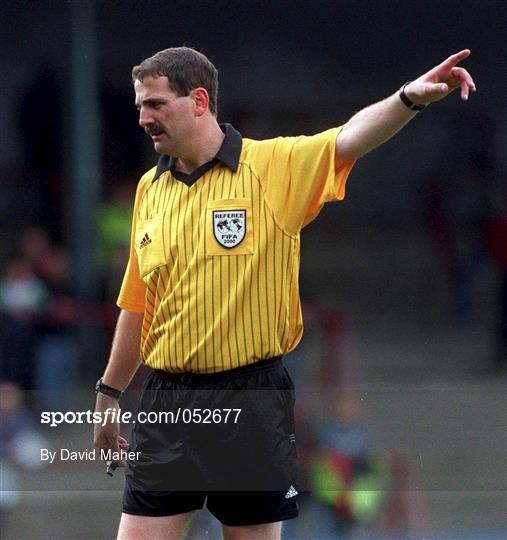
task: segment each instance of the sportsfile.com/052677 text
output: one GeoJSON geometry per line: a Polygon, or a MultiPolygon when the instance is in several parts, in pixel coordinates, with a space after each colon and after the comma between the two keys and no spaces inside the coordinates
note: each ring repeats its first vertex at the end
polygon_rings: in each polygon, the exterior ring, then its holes
{"type": "Polygon", "coordinates": [[[174,411],[153,411],[149,412],[141,411],[135,415],[129,411],[124,412],[119,408],[107,408],[104,412],[90,410],[84,411],[45,411],[41,413],[41,424],[47,424],[51,427],[56,427],[62,424],[97,424],[104,425],[115,422],[126,424],[134,424],[138,422],[144,424],[175,424],[179,423],[192,424],[206,424],[237,423],[242,410],[241,408],[193,409],[179,407],[174,411]]]}

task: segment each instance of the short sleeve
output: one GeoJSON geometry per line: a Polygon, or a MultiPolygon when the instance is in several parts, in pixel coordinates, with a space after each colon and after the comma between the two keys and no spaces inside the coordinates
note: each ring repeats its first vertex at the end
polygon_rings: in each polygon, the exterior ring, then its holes
{"type": "Polygon", "coordinates": [[[344,199],[346,180],[355,162],[354,159],[344,162],[338,170],[335,165],[336,139],[342,127],[337,127],[312,136],[284,137],[261,142],[261,149],[264,159],[259,172],[265,190],[268,203],[272,208],[279,225],[291,234],[296,234],[316,217],[325,203],[344,199]]]}
{"type": "Polygon", "coordinates": [[[117,305],[121,308],[131,312],[144,312],[146,292],[146,285],[140,275],[139,267],[135,247],[135,236],[140,203],[142,195],[153,177],[154,169],[145,174],[141,179],[138,185],[136,192],[133,214],[131,234],[129,258],[117,301],[117,305]]]}

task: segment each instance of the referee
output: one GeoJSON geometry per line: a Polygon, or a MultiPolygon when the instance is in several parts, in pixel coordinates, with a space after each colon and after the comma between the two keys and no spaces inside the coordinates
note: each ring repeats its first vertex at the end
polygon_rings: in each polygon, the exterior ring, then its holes
{"type": "Polygon", "coordinates": [[[440,100],[459,87],[463,101],[476,86],[466,70],[456,65],[470,55],[469,49],[458,52],[382,101],[361,110],[344,125],[315,135],[257,141],[245,138],[231,125],[217,123],[217,70],[205,56],[189,47],[164,49],[133,68],[132,75],[140,125],[151,138],[160,159],[140,180],[136,193],[129,261],[117,302],[121,310],[107,368],[96,386],[98,412],[118,407],[118,401],[142,361],[151,370],[143,387],[138,413],[160,419],[154,423],[137,422],[130,443],[120,436],[118,423],[96,426],[94,442],[96,449],[130,450],[137,458],[118,462],[127,469],[118,539],[181,539],[193,512],[205,505],[221,521],[225,540],[280,539],[282,521],[298,515],[292,382],[281,358],[299,343],[303,329],[298,286],[300,230],[317,216],[324,203],[344,198],[346,180],[356,159],[389,139],[431,102],[440,100]]]}

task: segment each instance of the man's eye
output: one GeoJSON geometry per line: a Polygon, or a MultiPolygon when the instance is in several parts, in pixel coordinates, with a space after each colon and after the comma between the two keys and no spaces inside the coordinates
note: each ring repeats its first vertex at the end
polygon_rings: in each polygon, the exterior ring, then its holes
{"type": "MultiPolygon", "coordinates": [[[[155,109],[159,109],[163,104],[164,103],[158,102],[146,102],[143,106],[147,108],[155,109]]],[[[136,105],[136,109],[139,111],[141,111],[142,107],[141,105],[136,105]]]]}

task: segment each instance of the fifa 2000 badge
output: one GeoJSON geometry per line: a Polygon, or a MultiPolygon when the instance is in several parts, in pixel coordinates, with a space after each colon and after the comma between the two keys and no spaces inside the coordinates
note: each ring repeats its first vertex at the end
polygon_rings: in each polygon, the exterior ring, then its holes
{"type": "Polygon", "coordinates": [[[227,210],[225,211],[213,211],[213,227],[214,235],[219,244],[226,248],[233,248],[240,244],[244,239],[246,232],[246,210],[227,210]]]}

